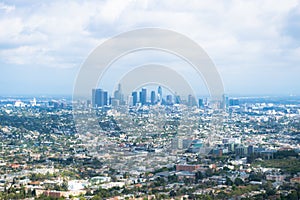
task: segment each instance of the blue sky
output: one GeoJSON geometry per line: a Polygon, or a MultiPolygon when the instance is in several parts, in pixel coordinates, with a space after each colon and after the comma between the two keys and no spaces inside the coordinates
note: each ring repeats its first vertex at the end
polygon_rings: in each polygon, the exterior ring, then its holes
{"type": "MultiPolygon", "coordinates": [[[[259,94],[264,95],[300,95],[300,2],[292,0],[288,1],[254,1],[197,1],[183,1],[175,3],[171,1],[135,1],[114,0],[106,1],[20,1],[9,0],[11,1],[0,1],[0,95],[18,95],[31,94],[35,95],[50,94],[71,94],[76,77],[81,65],[93,49],[112,36],[134,29],[148,27],[158,27],[174,30],[187,36],[202,46],[214,62],[222,77],[226,93],[230,94],[253,95],[259,94]]],[[[151,57],[154,62],[156,57],[151,57]]]]}

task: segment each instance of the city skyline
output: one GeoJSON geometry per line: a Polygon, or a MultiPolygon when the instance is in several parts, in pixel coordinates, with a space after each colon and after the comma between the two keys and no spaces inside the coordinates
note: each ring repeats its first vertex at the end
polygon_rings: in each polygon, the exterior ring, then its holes
{"type": "MultiPolygon", "coordinates": [[[[207,96],[197,97],[190,94],[186,96],[171,92],[159,85],[157,85],[155,91],[154,86],[150,87],[142,87],[138,89],[132,91],[131,94],[127,94],[127,95],[122,92],[122,85],[118,84],[117,88],[114,92],[110,93],[102,88],[96,88],[92,89],[92,94],[90,99],[87,99],[86,105],[95,108],[103,108],[123,106],[136,107],[149,106],[162,105],[167,106],[180,105],[186,105],[192,107],[205,108],[206,106],[210,106],[215,103],[207,96]]],[[[222,109],[227,109],[231,106],[239,106],[239,98],[234,97],[230,97],[225,94],[224,93],[222,99],[219,103],[219,107],[222,109]]],[[[36,101],[35,97],[33,101],[36,105],[36,101]]]]}
{"type": "MultiPolygon", "coordinates": [[[[300,73],[299,62],[300,9],[298,1],[280,2],[275,3],[255,1],[251,2],[230,2],[225,4],[214,2],[209,3],[199,2],[182,3],[175,5],[168,1],[157,3],[153,2],[117,1],[90,2],[84,3],[69,1],[36,2],[22,3],[18,1],[3,1],[0,5],[0,62],[1,68],[0,95],[71,95],[73,91],[73,85],[80,67],[93,49],[111,37],[129,30],[150,27],[160,27],[169,29],[186,35],[199,44],[207,53],[213,61],[223,80],[226,95],[300,95],[299,91],[300,83],[297,78],[300,73]]],[[[178,59],[164,53],[150,52],[142,52],[131,55],[121,60],[114,67],[115,72],[125,66],[131,67],[143,62],[156,62],[174,66],[186,78],[197,83],[189,72],[178,59]]],[[[108,74],[108,78],[117,79],[113,75],[108,74]]],[[[117,83],[107,83],[111,88],[117,83]]]]}
{"type": "MultiPolygon", "coordinates": [[[[163,92],[162,86],[158,85],[155,92],[154,86],[150,87],[142,87],[138,89],[132,91],[131,94],[126,94],[122,93],[122,87],[119,83],[117,89],[111,93],[102,88],[96,88],[92,89],[91,104],[94,107],[101,107],[110,105],[114,106],[125,105],[133,106],[142,105],[140,106],[147,105],[157,105],[155,104],[170,105],[184,103],[191,105],[191,98],[195,99],[197,97],[193,97],[190,93],[187,97],[181,96],[178,94],[170,92],[166,87],[163,92]]],[[[90,102],[90,99],[86,100],[90,102]]]]}

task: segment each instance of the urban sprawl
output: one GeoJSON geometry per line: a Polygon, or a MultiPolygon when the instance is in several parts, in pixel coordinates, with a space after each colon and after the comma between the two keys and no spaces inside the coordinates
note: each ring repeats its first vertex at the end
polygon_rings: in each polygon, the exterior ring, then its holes
{"type": "Polygon", "coordinates": [[[197,98],[191,95],[186,97],[164,92],[166,90],[159,86],[156,91],[148,92],[147,87],[124,96],[120,84],[111,97],[103,89],[93,89],[90,100],[73,100],[61,97],[0,97],[0,199],[206,199],[300,199],[300,99],[296,97],[228,97],[224,95],[221,101],[217,102],[205,97],[197,98]]]}

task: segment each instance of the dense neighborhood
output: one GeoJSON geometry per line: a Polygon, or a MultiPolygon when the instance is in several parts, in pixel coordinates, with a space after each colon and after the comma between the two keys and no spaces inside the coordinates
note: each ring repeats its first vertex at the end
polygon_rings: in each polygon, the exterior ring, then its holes
{"type": "Polygon", "coordinates": [[[280,99],[271,102],[267,99],[242,99],[236,100],[224,110],[215,110],[208,100],[202,107],[182,104],[167,105],[109,106],[101,108],[93,108],[86,102],[75,102],[82,104],[84,109],[81,113],[73,113],[71,101],[62,99],[31,99],[1,98],[0,106],[0,199],[7,199],[300,199],[300,193],[300,101],[292,99],[280,99]],[[81,116],[77,122],[73,120],[74,115],[81,116]]]}

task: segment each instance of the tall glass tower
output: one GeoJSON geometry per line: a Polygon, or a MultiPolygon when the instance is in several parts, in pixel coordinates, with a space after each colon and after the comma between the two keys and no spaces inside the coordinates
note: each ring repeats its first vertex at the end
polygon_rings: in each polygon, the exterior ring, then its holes
{"type": "Polygon", "coordinates": [[[161,102],[162,102],[162,89],[160,85],[158,88],[158,101],[161,102]]]}

